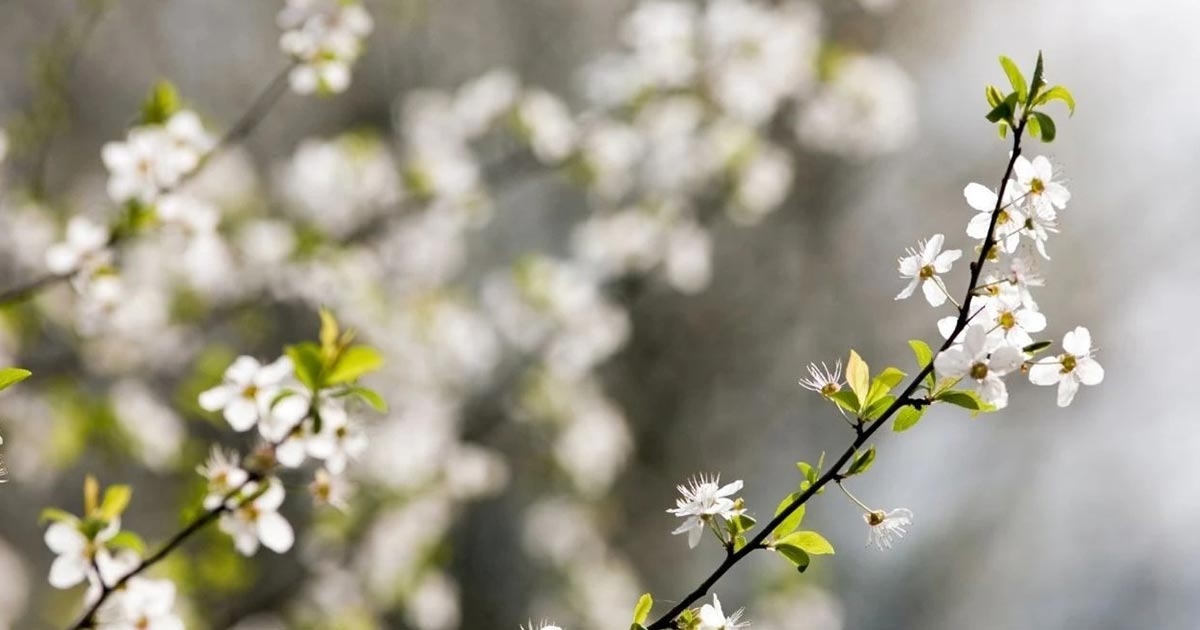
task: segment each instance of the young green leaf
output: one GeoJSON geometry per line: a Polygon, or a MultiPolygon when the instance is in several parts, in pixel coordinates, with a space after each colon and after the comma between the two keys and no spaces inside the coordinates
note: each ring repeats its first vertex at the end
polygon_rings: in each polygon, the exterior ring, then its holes
{"type": "Polygon", "coordinates": [[[773,547],[778,553],[789,561],[802,573],[809,567],[811,560],[808,554],[803,550],[796,546],[788,544],[781,545],[777,544],[773,547]]]}
{"type": "Polygon", "coordinates": [[[1023,75],[1014,61],[1005,56],[1000,56],[999,61],[1013,88],[1017,94],[1017,101],[1023,103],[1027,102],[1028,90],[1028,86],[1023,75]]]}
{"type": "Polygon", "coordinates": [[[885,395],[873,402],[865,411],[862,415],[869,420],[875,420],[881,417],[895,402],[895,396],[885,395]]]}
{"type": "Polygon", "coordinates": [[[28,378],[32,373],[26,369],[10,367],[11,368],[0,368],[0,391],[5,389],[28,378]]]}
{"type": "Polygon", "coordinates": [[[163,124],[182,107],[177,91],[173,84],[165,80],[160,80],[152,88],[146,99],[143,103],[140,123],[146,125],[163,124]]]}
{"type": "Polygon", "coordinates": [[[926,407],[917,408],[910,406],[905,406],[899,410],[893,423],[893,432],[902,432],[907,430],[919,422],[923,415],[926,407]]]}
{"type": "Polygon", "coordinates": [[[653,598],[650,593],[644,593],[639,599],[635,607],[633,619],[633,624],[637,625],[641,625],[645,623],[651,611],[653,604],[653,598]]]}
{"type": "Polygon", "coordinates": [[[872,446],[865,451],[858,454],[845,475],[847,477],[854,476],[866,472],[873,464],[876,454],[875,448],[872,446]]]}
{"type": "Polygon", "coordinates": [[[337,384],[351,382],[368,373],[379,369],[383,363],[383,357],[376,349],[363,345],[357,345],[345,349],[338,358],[326,378],[326,384],[337,384]]]}
{"type": "Polygon", "coordinates": [[[105,543],[111,548],[128,549],[133,551],[140,555],[144,555],[146,547],[145,543],[136,533],[123,529],[105,543]]]}
{"type": "Polygon", "coordinates": [[[78,523],[79,520],[77,516],[59,508],[48,507],[42,510],[39,517],[39,522],[59,522],[78,523]]]}
{"type": "Polygon", "coordinates": [[[973,412],[986,412],[995,410],[995,406],[982,400],[975,392],[968,390],[949,390],[938,394],[936,400],[946,402],[969,410],[973,412]]]}
{"type": "MultiPolygon", "coordinates": [[[[780,538],[790,533],[800,526],[805,515],[806,509],[806,505],[801,505],[786,518],[780,524],[772,533],[776,538],[780,538]]],[[[780,502],[775,512],[776,517],[780,514],[797,499],[798,499],[801,493],[797,492],[788,495],[780,502]]]]}
{"type": "Polygon", "coordinates": [[[829,396],[836,404],[851,413],[858,414],[860,407],[859,400],[856,394],[852,391],[848,389],[842,389],[829,396]]]}
{"type": "Polygon", "coordinates": [[[995,85],[988,85],[985,89],[985,94],[989,107],[993,108],[1003,102],[1004,96],[995,85]]]}
{"type": "Polygon", "coordinates": [[[856,394],[858,401],[866,401],[869,393],[869,367],[856,351],[851,349],[846,370],[846,375],[847,381],[852,391],[856,394]]]}
{"type": "Polygon", "coordinates": [[[1024,101],[1025,107],[1028,110],[1035,99],[1037,99],[1041,90],[1046,85],[1043,75],[1044,68],[1042,52],[1039,51],[1032,80],[1030,85],[1030,89],[1028,99],[1024,101]]]}
{"type": "Polygon", "coordinates": [[[132,488],[127,485],[112,485],[105,490],[103,499],[99,507],[99,511],[100,517],[110,522],[120,516],[124,512],[132,497],[132,488]]]}
{"type": "Polygon", "coordinates": [[[810,555],[833,555],[835,551],[832,545],[825,538],[815,531],[798,531],[788,535],[776,543],[777,547],[782,545],[798,547],[810,555]]]}
{"type": "Polygon", "coordinates": [[[1053,341],[1044,340],[1035,342],[1023,347],[1022,351],[1027,354],[1036,354],[1053,345],[1053,341]]]}
{"type": "Polygon", "coordinates": [[[358,386],[349,388],[349,394],[356,396],[361,399],[376,410],[382,413],[386,413],[388,409],[387,403],[379,393],[371,389],[358,386]]]}
{"type": "Polygon", "coordinates": [[[868,415],[870,415],[870,410],[874,405],[878,401],[882,398],[904,379],[906,374],[898,369],[893,367],[888,367],[873,380],[871,384],[865,405],[868,409],[868,415]]]}
{"type": "Polygon", "coordinates": [[[1041,112],[1036,111],[1032,113],[1033,117],[1030,122],[1037,121],[1040,133],[1037,134],[1044,143],[1052,143],[1056,137],[1056,127],[1054,122],[1051,117],[1041,112]]]}
{"type": "Polygon", "coordinates": [[[1042,93],[1036,100],[1035,105],[1040,106],[1056,100],[1063,102],[1068,108],[1069,116],[1073,116],[1075,109],[1075,101],[1072,95],[1068,89],[1062,86],[1054,86],[1042,93]]]}
{"type": "Polygon", "coordinates": [[[295,368],[297,377],[304,385],[315,391],[324,385],[322,376],[323,368],[320,349],[317,345],[311,342],[306,342],[285,347],[285,353],[291,358],[295,368]]]}

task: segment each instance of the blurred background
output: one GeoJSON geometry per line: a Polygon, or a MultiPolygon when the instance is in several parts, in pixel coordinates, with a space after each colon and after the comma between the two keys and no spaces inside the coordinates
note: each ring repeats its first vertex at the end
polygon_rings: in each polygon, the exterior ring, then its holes
{"type": "MultiPolygon", "coordinates": [[[[1028,69],[1042,49],[1049,81],[1070,87],[1080,105],[1051,146],[1030,141],[1026,155],[1048,154],[1073,193],[1042,267],[1048,286],[1037,295],[1052,340],[1080,324],[1090,328],[1108,379],[1059,410],[1052,390],[1010,378],[1011,406],[978,418],[938,406],[909,433],[880,432],[878,463],[853,488],[869,504],[915,512],[911,534],[886,554],[867,547],[859,509],[834,492],[811,503],[806,521],[838,548],[801,576],[770,553],[753,555],[716,587],[727,609],[744,606],[756,629],[1193,628],[1200,609],[1195,479],[1190,320],[1199,268],[1186,238],[1200,227],[1194,205],[1200,121],[1190,110],[1198,95],[1200,4],[1179,0],[1150,3],[923,0],[830,0],[776,5],[723,0],[665,3],[600,0],[365,0],[375,25],[344,94],[283,96],[245,140],[209,163],[186,189],[220,211],[219,225],[202,235],[153,229],[117,247],[123,297],[99,307],[64,282],[2,312],[0,364],[28,367],[35,377],[0,395],[0,434],[8,478],[0,488],[0,628],[62,627],[77,612],[81,593],[51,589],[38,511],[50,505],[78,511],[84,473],[136,488],[123,525],[159,542],[194,512],[204,481],[193,472],[214,442],[246,450],[252,443],[194,402],[238,353],[273,360],[283,345],[315,336],[317,306],[328,305],[386,354],[387,368],[368,383],[389,399],[389,412],[360,411],[371,444],[349,471],[358,489],[346,511],[311,508],[299,477],[283,511],[302,534],[292,554],[239,557],[224,534],[209,530],[159,570],[178,584],[189,628],[398,628],[420,630],[506,628],[548,617],[569,630],[624,627],[641,591],[666,604],[692,589],[723,553],[670,535],[675,484],[700,471],[745,480],[749,509],[764,518],[797,483],[794,462],[841,451],[853,436],[822,399],[796,385],[809,361],[835,361],[853,347],[875,367],[912,365],[906,339],[937,340],[936,314],[917,299],[896,303],[895,259],[918,239],[942,231],[949,246],[967,250],[965,184],[997,185],[1010,148],[985,120],[984,85],[1005,83],[995,57],[1005,53],[1028,69]]],[[[106,197],[101,145],[124,138],[153,82],[166,78],[218,136],[289,63],[278,47],[281,0],[9,0],[0,5],[0,120],[9,138],[0,189],[0,288],[38,276],[70,216],[113,222],[121,209],[106,197]]],[[[964,264],[948,278],[956,294],[967,280],[964,264]]]]}

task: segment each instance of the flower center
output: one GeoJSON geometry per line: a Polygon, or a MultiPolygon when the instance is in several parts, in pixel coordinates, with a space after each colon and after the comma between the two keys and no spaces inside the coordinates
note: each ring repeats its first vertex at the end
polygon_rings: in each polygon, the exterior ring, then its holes
{"type": "Polygon", "coordinates": [[[1073,355],[1065,354],[1059,359],[1062,367],[1061,370],[1064,374],[1072,372],[1077,367],[1077,358],[1073,355]]]}
{"type": "Polygon", "coordinates": [[[840,386],[836,383],[831,382],[826,384],[821,388],[820,392],[823,396],[828,397],[840,391],[840,386]]]}
{"type": "Polygon", "coordinates": [[[866,514],[866,519],[869,526],[875,527],[883,523],[885,519],[885,514],[881,511],[874,511],[866,514]]]}
{"type": "Polygon", "coordinates": [[[988,366],[984,363],[978,362],[970,367],[969,373],[972,378],[976,380],[983,380],[988,374],[988,366]]]}
{"type": "Polygon", "coordinates": [[[1009,214],[1004,210],[1000,210],[997,214],[997,225],[1003,225],[1007,223],[1010,219],[1009,214]]]}
{"type": "Polygon", "coordinates": [[[255,398],[258,392],[258,389],[256,385],[251,384],[246,386],[242,391],[242,395],[244,398],[251,399],[255,398]]]}
{"type": "Polygon", "coordinates": [[[1024,225],[1024,229],[1026,229],[1030,230],[1034,229],[1034,223],[1032,218],[1027,218],[1025,221],[1024,225]]]}
{"type": "Polygon", "coordinates": [[[1045,185],[1043,181],[1039,178],[1033,178],[1030,185],[1030,190],[1032,194],[1038,195],[1042,194],[1045,190],[1045,185]]]}
{"type": "Polygon", "coordinates": [[[1011,311],[1005,311],[998,317],[997,321],[1000,326],[1006,330],[1012,329],[1015,325],[1015,317],[1011,311]]]}
{"type": "Polygon", "coordinates": [[[932,265],[925,265],[920,269],[919,273],[919,277],[923,279],[927,279],[931,278],[935,275],[935,271],[932,265]]]}

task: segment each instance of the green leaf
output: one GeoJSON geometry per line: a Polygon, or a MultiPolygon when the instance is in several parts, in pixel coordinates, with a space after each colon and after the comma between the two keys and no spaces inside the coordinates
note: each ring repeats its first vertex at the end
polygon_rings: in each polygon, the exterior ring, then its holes
{"type": "Polygon", "coordinates": [[[99,483],[93,475],[85,475],[84,486],[84,495],[85,517],[92,518],[97,510],[99,505],[99,483]]]}
{"type": "Polygon", "coordinates": [[[903,432],[916,425],[922,417],[925,411],[925,407],[918,408],[910,406],[905,406],[899,410],[893,423],[893,432],[903,432]]]}
{"type": "Polygon", "coordinates": [[[846,373],[847,381],[852,391],[856,394],[859,401],[866,401],[869,391],[869,368],[865,361],[860,357],[856,351],[851,349],[847,365],[846,373]]]}
{"type": "Polygon", "coordinates": [[[829,396],[837,405],[852,413],[857,414],[860,407],[858,398],[854,392],[848,389],[842,389],[829,396]]]}
{"type": "Polygon", "coordinates": [[[111,548],[124,549],[128,549],[134,551],[140,555],[145,555],[146,546],[143,540],[135,533],[124,529],[107,541],[106,545],[111,548]]]}
{"type": "Polygon", "coordinates": [[[898,369],[893,367],[888,367],[872,381],[867,398],[866,405],[868,408],[868,414],[871,407],[889,392],[905,378],[906,374],[898,369]]]}
{"type": "Polygon", "coordinates": [[[779,554],[788,560],[802,573],[809,567],[811,560],[808,554],[803,550],[796,546],[788,544],[784,545],[777,544],[773,547],[779,554]]]}
{"type": "Polygon", "coordinates": [[[1003,102],[1004,96],[995,85],[988,85],[985,90],[985,94],[989,107],[993,108],[1003,102]]]}
{"type": "Polygon", "coordinates": [[[336,352],[338,340],[340,333],[338,323],[330,311],[322,307],[319,311],[319,316],[321,324],[319,335],[320,346],[323,356],[328,356],[332,357],[336,352]]]}
{"type": "Polygon", "coordinates": [[[846,477],[857,475],[866,472],[873,465],[876,454],[875,449],[873,446],[868,449],[857,456],[845,475],[846,477]]]}
{"type": "Polygon", "coordinates": [[[1038,124],[1040,133],[1036,134],[1044,143],[1052,143],[1056,137],[1056,127],[1054,121],[1047,115],[1041,112],[1036,111],[1032,113],[1033,118],[1031,121],[1036,120],[1038,124]]]}
{"type": "Polygon", "coordinates": [[[1039,51],[1032,80],[1028,98],[1025,102],[1026,110],[1038,96],[1041,90],[1045,85],[1043,74],[1044,68],[1042,52],[1039,51]]]}
{"type": "MultiPolygon", "coordinates": [[[[779,524],[772,533],[776,538],[780,538],[789,534],[797,528],[802,522],[806,512],[806,505],[801,505],[779,524]]],[[[797,499],[802,494],[799,492],[795,492],[784,498],[779,504],[775,512],[775,517],[780,514],[797,499]]]]}
{"type": "Polygon", "coordinates": [[[987,120],[994,123],[1005,121],[1011,124],[1017,100],[1017,95],[1015,92],[1009,94],[1003,102],[993,108],[986,116],[987,120]]]}
{"type": "Polygon", "coordinates": [[[104,493],[104,497],[99,507],[99,513],[102,518],[109,521],[119,517],[126,509],[132,497],[132,488],[127,485],[112,485],[107,488],[104,493]]]}
{"type": "Polygon", "coordinates": [[[1023,103],[1027,102],[1028,92],[1028,85],[1023,75],[1014,61],[1005,56],[1000,56],[999,61],[1013,88],[1017,94],[1017,101],[1023,103]]]}
{"type": "Polygon", "coordinates": [[[1075,101],[1070,91],[1066,88],[1062,86],[1054,86],[1042,93],[1035,102],[1035,105],[1041,106],[1056,100],[1063,102],[1068,108],[1069,116],[1073,116],[1075,109],[1075,101]]]}
{"type": "Polygon", "coordinates": [[[973,412],[984,412],[996,410],[994,406],[982,400],[975,392],[967,390],[949,390],[938,394],[936,400],[946,402],[969,410],[973,412]]]}
{"type": "Polygon", "coordinates": [[[639,599],[635,607],[633,619],[633,625],[639,626],[645,623],[651,611],[653,604],[653,596],[649,593],[644,593],[639,599]]]}
{"type": "Polygon", "coordinates": [[[319,347],[310,341],[285,347],[285,353],[291,358],[295,368],[297,377],[302,383],[314,391],[321,388],[324,384],[322,379],[323,365],[319,347]]]}
{"type": "Polygon", "coordinates": [[[872,403],[864,412],[864,417],[870,420],[875,420],[882,416],[895,402],[895,396],[886,395],[872,403]]]}
{"type": "Polygon", "coordinates": [[[835,553],[834,548],[825,538],[815,531],[798,531],[790,534],[779,541],[776,546],[782,545],[798,547],[810,555],[832,555],[835,553]]]}
{"type": "Polygon", "coordinates": [[[388,409],[387,403],[379,393],[371,389],[359,386],[349,388],[348,393],[358,397],[375,409],[382,413],[386,413],[388,409]]]}
{"type": "Polygon", "coordinates": [[[348,348],[342,352],[326,378],[326,383],[330,385],[351,382],[368,373],[379,369],[383,363],[383,357],[376,349],[363,345],[356,345],[348,348]]]}
{"type": "Polygon", "coordinates": [[[1035,342],[1026,346],[1022,349],[1025,354],[1036,354],[1051,346],[1054,342],[1046,340],[1035,342]]]}
{"type": "MultiPolygon", "coordinates": [[[[908,343],[914,354],[918,366],[923,369],[927,366],[931,366],[934,358],[934,353],[928,344],[922,340],[916,339],[912,339],[908,343]]],[[[926,378],[930,386],[933,386],[935,382],[934,372],[931,370],[926,378]]]]}
{"type": "Polygon", "coordinates": [[[170,81],[160,80],[152,88],[142,106],[140,122],[146,125],[164,124],[175,113],[181,108],[181,102],[176,89],[170,81]]]}
{"type": "Polygon", "coordinates": [[[805,462],[798,462],[797,467],[804,479],[811,483],[815,482],[818,478],[820,473],[819,469],[805,462]]]}
{"type": "Polygon", "coordinates": [[[0,391],[5,389],[28,378],[32,373],[26,369],[10,367],[0,369],[0,391]]]}
{"type": "Polygon", "coordinates": [[[999,137],[1004,140],[1007,136],[1009,127],[1007,123],[1001,122],[997,128],[999,137]]]}
{"type": "Polygon", "coordinates": [[[39,522],[58,522],[79,523],[78,517],[64,510],[57,508],[49,507],[42,510],[39,517],[39,522]]]}

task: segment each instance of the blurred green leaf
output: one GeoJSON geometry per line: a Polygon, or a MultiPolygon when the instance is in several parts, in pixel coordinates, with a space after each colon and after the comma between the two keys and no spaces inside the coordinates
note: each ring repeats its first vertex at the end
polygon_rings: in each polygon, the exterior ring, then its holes
{"type": "Polygon", "coordinates": [[[654,599],[650,593],[644,593],[639,599],[635,607],[633,619],[633,625],[638,626],[645,623],[651,611],[654,599]]]}
{"type": "Polygon", "coordinates": [[[171,82],[164,80],[159,80],[152,88],[142,105],[140,123],[144,125],[152,125],[163,124],[182,107],[178,92],[171,82]]]}
{"type": "Polygon", "coordinates": [[[776,545],[784,545],[797,547],[804,551],[810,555],[831,555],[835,553],[834,548],[825,538],[815,531],[798,531],[790,534],[779,541],[776,545]]]}
{"type": "Polygon", "coordinates": [[[789,561],[802,573],[809,567],[811,560],[808,554],[803,550],[796,546],[788,544],[777,544],[773,547],[778,553],[789,561]]]}
{"type": "Polygon", "coordinates": [[[333,385],[354,381],[360,377],[381,367],[384,360],[382,355],[376,349],[363,345],[357,345],[345,349],[339,356],[326,378],[326,384],[333,385]]]}
{"type": "Polygon", "coordinates": [[[28,378],[33,373],[28,370],[20,368],[11,367],[7,368],[0,368],[0,391],[5,389],[28,378]]]}
{"type": "Polygon", "coordinates": [[[858,454],[845,475],[847,477],[861,474],[870,469],[874,462],[876,454],[875,447],[872,446],[865,451],[858,454]]]}
{"type": "Polygon", "coordinates": [[[323,370],[323,364],[319,347],[311,342],[305,342],[286,347],[285,352],[292,360],[295,367],[297,377],[301,382],[312,390],[316,390],[323,386],[322,374],[323,370]]]}
{"type": "Polygon", "coordinates": [[[132,488],[127,485],[112,485],[107,488],[104,493],[104,497],[99,507],[99,513],[103,519],[110,521],[119,517],[126,509],[132,497],[132,488]]]}

